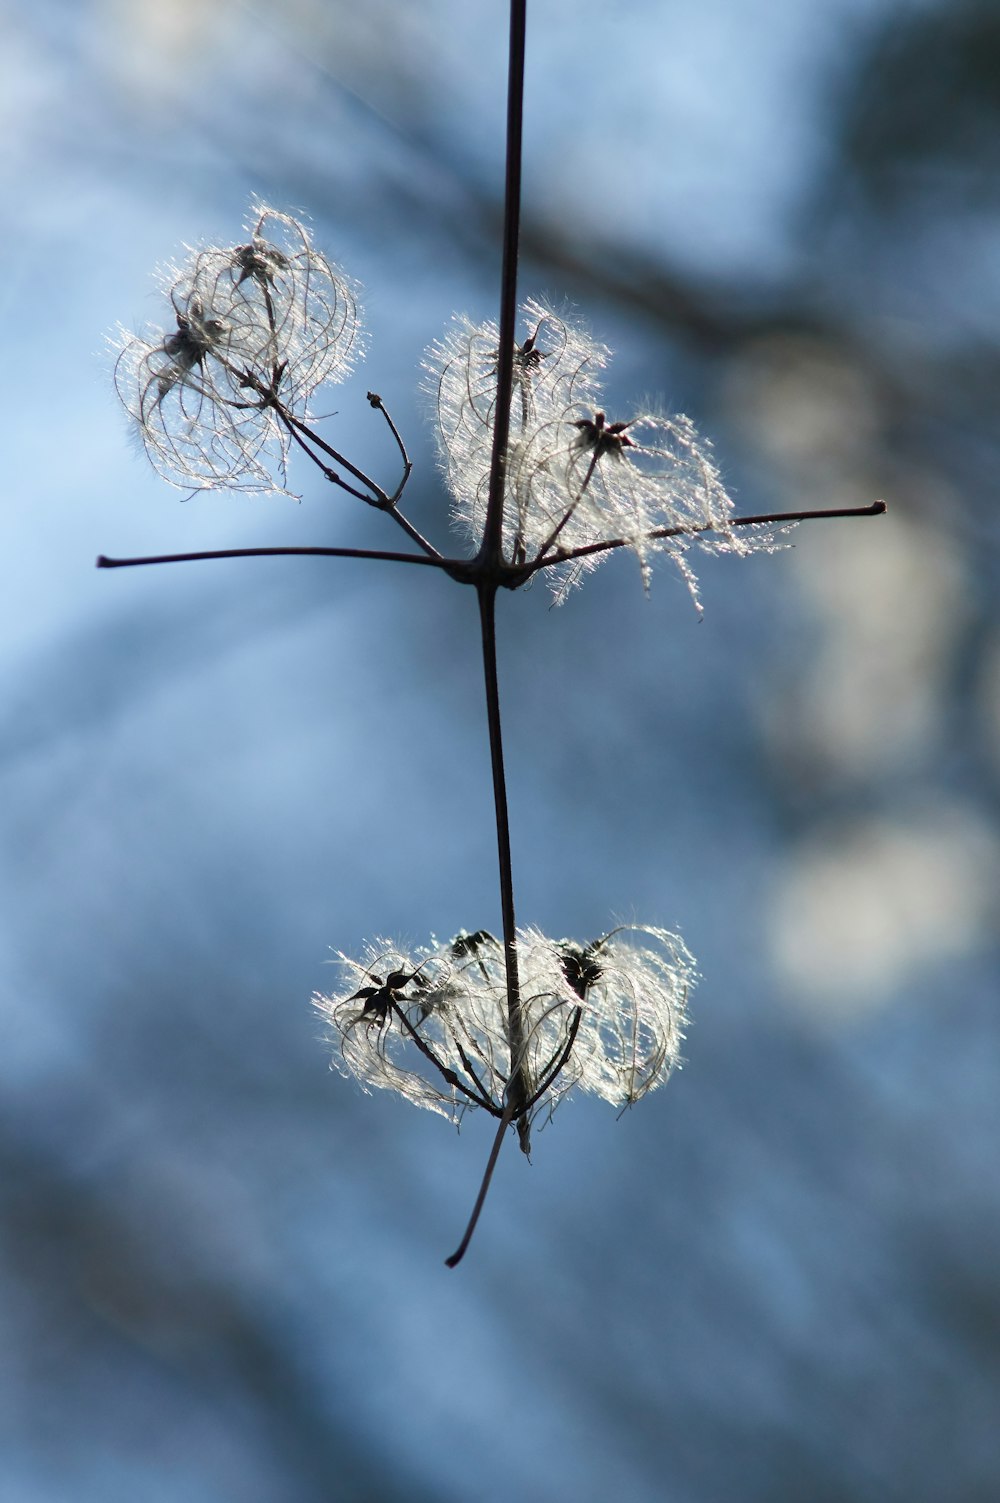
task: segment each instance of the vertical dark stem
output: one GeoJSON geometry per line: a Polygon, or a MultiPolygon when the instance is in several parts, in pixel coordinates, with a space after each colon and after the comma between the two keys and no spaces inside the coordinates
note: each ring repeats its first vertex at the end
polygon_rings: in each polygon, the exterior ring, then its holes
{"type": "Polygon", "coordinates": [[[509,822],[503,753],[496,652],[495,617],[496,586],[482,585],[479,592],[485,686],[496,821],[502,921],[506,968],[508,1027],[511,1067],[506,1097],[514,1112],[522,1149],[526,1154],[531,1146],[527,1117],[517,1115],[526,1104],[530,1093],[526,1070],[525,1043],[520,993],[509,822]]]}
{"type": "Polygon", "coordinates": [[[515,1120],[523,1152],[529,1152],[530,1139],[527,1109],[530,1096],[520,995],[508,812],[503,757],[496,654],[495,619],[496,583],[492,571],[502,562],[503,508],[514,367],[521,180],[523,98],[527,0],[511,0],[510,12],[505,191],[496,403],[486,519],[479,561],[485,572],[478,585],[488,722],[495,806],[506,975],[508,1028],[511,1066],[503,1112],[473,1211],[459,1247],[446,1263],[456,1267],[468,1247],[487,1195],[506,1129],[515,1120]]]}
{"type": "Polygon", "coordinates": [[[473,1210],[458,1249],[446,1261],[447,1266],[454,1267],[461,1261],[472,1237],[487,1195],[507,1128],[515,1121],[522,1150],[527,1153],[530,1147],[530,1134],[527,1110],[531,1093],[526,1071],[526,1059],[520,991],[508,811],[503,755],[496,652],[495,619],[496,585],[484,583],[478,586],[488,724],[496,820],[502,918],[506,972],[508,1029],[511,1066],[503,1111],[473,1210]]]}
{"type": "Polygon", "coordinates": [[[505,192],[497,389],[487,511],[480,557],[481,561],[496,564],[501,557],[504,485],[513,380],[515,339],[521,180],[523,98],[527,0],[511,0],[510,22],[505,192]]]}

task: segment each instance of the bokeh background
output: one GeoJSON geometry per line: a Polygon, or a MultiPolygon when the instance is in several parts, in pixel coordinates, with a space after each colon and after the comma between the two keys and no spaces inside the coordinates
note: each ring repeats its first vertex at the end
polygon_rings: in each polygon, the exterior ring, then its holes
{"type": "Polygon", "coordinates": [[[414,942],[500,923],[474,601],[429,572],[331,560],[262,560],[98,574],[94,556],[294,542],[397,547],[386,521],[299,469],[302,502],[217,495],[183,501],[147,469],[114,403],[104,332],[159,317],[151,269],[196,240],[236,238],[251,193],[312,216],[318,241],[366,285],[372,353],[358,381],[333,393],[332,441],[388,479],[396,461],[363,391],[382,391],[416,458],[408,510],[443,545],[448,524],[418,381],[421,353],[454,312],[496,313],[506,42],[503,4],[389,0],[8,0],[0,8],[0,126],[3,496],[0,512],[0,1161],[0,1494],[7,1503],[311,1503],[315,1500],[571,1503],[992,1500],[1000,1496],[1000,947],[1000,626],[996,395],[1000,373],[1000,13],[990,0],[624,0],[535,0],[530,18],[523,291],[573,301],[616,352],[608,411],[654,394],[709,433],[742,510],[890,502],[884,519],[809,524],[776,556],[702,563],[703,619],[667,567],[644,599],[634,561],[612,559],[559,611],[540,588],[499,602],[518,912],[550,933],[590,940],[622,916],[678,929],[702,969],[684,1073],[620,1121],[597,1103],[566,1104],[527,1162],[509,1145],[467,1262],[445,1270],[477,1188],[493,1126],[470,1117],[458,1136],[439,1120],[330,1074],[309,1003],[332,953],[380,932],[414,942]]]}

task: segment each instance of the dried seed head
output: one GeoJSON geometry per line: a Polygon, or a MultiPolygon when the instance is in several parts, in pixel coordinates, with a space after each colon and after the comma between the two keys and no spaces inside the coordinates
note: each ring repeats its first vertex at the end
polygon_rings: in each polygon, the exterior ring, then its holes
{"type": "Polygon", "coordinates": [[[168,334],[157,331],[135,334],[120,330],[114,380],[119,397],[135,424],[150,462],[163,478],[186,490],[223,486],[244,491],[274,491],[273,470],[283,471],[286,441],[269,408],[244,383],[244,341],[240,330],[224,317],[207,313],[200,297],[174,302],[176,328],[168,334]]]}
{"type": "Polygon", "coordinates": [[[598,459],[606,454],[617,458],[624,448],[633,446],[633,440],[629,438],[626,431],[631,424],[627,422],[608,423],[604,412],[598,410],[592,418],[577,419],[572,425],[578,429],[576,444],[579,449],[593,451],[598,459]]]}
{"type": "Polygon", "coordinates": [[[667,1078],[679,1060],[688,994],[695,979],[694,961],[679,939],[663,930],[631,926],[613,931],[586,945],[550,940],[531,928],[518,934],[523,1056],[512,1062],[503,945],[485,930],[459,935],[448,944],[409,953],[377,940],[359,962],[340,955],[344,984],[338,992],[314,998],[334,1047],[333,1064],[364,1086],[395,1090],[411,1102],[456,1120],[475,1106],[500,1116],[513,1067],[523,1070],[528,1090],[527,1119],[547,1119],[574,1085],[620,1106],[629,1106],[667,1078]]]}
{"type": "MultiPolygon", "coordinates": [[[[696,580],[687,555],[695,547],[714,553],[775,546],[769,535],[742,533],[731,526],[733,508],[706,443],[699,440],[688,418],[645,413],[610,422],[602,407],[599,379],[610,353],[569,318],[531,300],[520,309],[528,334],[515,348],[510,433],[506,464],[502,538],[505,558],[514,567],[552,559],[546,570],[558,601],[604,554],[569,557],[576,550],[619,539],[638,554],[646,583],[652,558],[660,552],[673,557],[696,599],[696,580]]],[[[434,401],[438,443],[456,522],[479,544],[486,516],[496,401],[499,335],[496,326],[456,318],[450,331],[426,353],[426,386],[434,401]]]]}
{"type": "Polygon", "coordinates": [[[165,269],[160,284],[172,307],[174,328],[138,335],[119,330],[115,383],[121,401],[136,423],[150,461],[164,478],[186,490],[219,487],[248,491],[283,490],[289,438],[282,414],[304,420],[309,399],[319,384],[344,380],[363,351],[355,286],[315,248],[303,223],[256,202],[245,227],[250,239],[241,245],[194,248],[185,263],[165,269]]]}
{"type": "MultiPolygon", "coordinates": [[[[514,374],[503,532],[504,553],[510,563],[534,557],[555,524],[549,513],[565,511],[562,478],[532,463],[539,441],[565,413],[575,418],[579,409],[596,404],[598,397],[597,377],[611,354],[582,329],[545,305],[530,299],[520,311],[528,332],[514,352],[514,374]],[[529,495],[523,481],[529,472],[534,477],[534,495],[529,495]]],[[[453,520],[478,544],[484,527],[493,439],[500,333],[491,321],[477,326],[458,316],[444,338],[429,349],[425,358],[426,388],[434,404],[438,444],[446,481],[453,499],[453,520]]]]}

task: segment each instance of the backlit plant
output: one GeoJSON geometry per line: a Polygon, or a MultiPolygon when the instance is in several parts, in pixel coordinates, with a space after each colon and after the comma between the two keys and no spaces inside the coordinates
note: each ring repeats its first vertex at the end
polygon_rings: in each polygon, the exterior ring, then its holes
{"type": "Polygon", "coordinates": [[[426,354],[424,383],[432,401],[438,449],[454,525],[472,547],[467,554],[445,554],[419,532],[400,507],[412,466],[402,437],[377,392],[367,393],[398,449],[400,469],[394,485],[380,485],[321,435],[311,404],[317,390],[349,378],[365,347],[357,287],[317,246],[299,218],[253,202],[242,238],[230,245],[201,247],[161,273],[165,315],[161,329],[116,335],[115,386],[155,470],[180,489],[288,493],[290,460],[305,455],[330,483],[387,514],[415,547],[403,552],[327,547],[254,548],[97,561],[102,567],[267,554],[305,554],[388,560],[428,568],[476,593],[480,618],[500,876],[500,937],[482,928],[412,951],[375,939],[360,958],[340,955],[341,985],[316,999],[339,1068],[367,1088],[384,1088],[456,1122],[475,1109],[494,1117],[497,1127],[477,1202],[450,1266],[460,1261],[475,1229],[508,1128],[529,1153],[532,1123],[547,1121],[570,1089],[590,1092],[624,1109],[664,1082],[677,1064],[696,970],[680,938],[656,926],[617,926],[590,940],[551,939],[516,923],[495,641],[496,596],[543,574],[558,601],[610,552],[626,548],[637,557],[644,586],[662,555],[674,562],[697,601],[694,553],[746,553],[775,547],[775,532],[807,517],[879,513],[882,503],[855,510],[737,516],[706,443],[685,416],[653,411],[610,414],[599,384],[611,354],[571,315],[534,298],[516,303],[526,0],[511,0],[507,164],[499,320],[478,325],[458,316],[426,354]]]}

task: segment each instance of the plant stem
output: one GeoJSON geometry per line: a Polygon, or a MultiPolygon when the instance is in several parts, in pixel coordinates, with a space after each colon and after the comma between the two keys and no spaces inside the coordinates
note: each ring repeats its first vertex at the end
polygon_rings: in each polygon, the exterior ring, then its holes
{"type": "Polygon", "coordinates": [[[378,393],[369,390],[367,394],[367,400],[374,409],[381,412],[398,447],[403,465],[403,472],[395,493],[389,499],[391,508],[395,507],[407,483],[413,467],[401,435],[396,425],[378,393]]]}
{"type": "Polygon", "coordinates": [[[400,448],[404,461],[404,475],[392,498],[366,475],[343,458],[313,430],[280,407],[275,409],[293,439],[318,466],[328,480],[358,499],[391,516],[430,557],[440,557],[438,551],[398,509],[397,503],[411,471],[412,467],[395,425],[377,397],[373,402],[374,393],[368,393],[369,401],[382,412],[400,448]],[[366,495],[346,482],[309,449],[306,438],[347,469],[369,487],[372,495],[366,495]]]}
{"type": "Polygon", "coordinates": [[[483,583],[478,590],[481,625],[485,687],[496,822],[502,920],[506,967],[508,1030],[511,1066],[506,1095],[516,1121],[522,1150],[527,1154],[530,1149],[529,1123],[523,1113],[531,1093],[526,1071],[526,1052],[520,995],[509,821],[503,753],[496,650],[495,619],[496,586],[483,583]]]}
{"type": "Polygon", "coordinates": [[[438,551],[398,509],[393,500],[387,506],[378,508],[396,521],[416,544],[423,549],[429,561],[434,562],[440,561],[442,556],[438,551]]]}
{"type": "Polygon", "coordinates": [[[367,504],[378,505],[373,497],[369,496],[347,483],[328,465],[313,452],[306,441],[298,431],[281,416],[292,439],[303,451],[312,462],[316,464],[328,481],[344,490],[351,495],[367,504]]]}
{"type": "Polygon", "coordinates": [[[494,794],[507,991],[508,1033],[511,1063],[504,1108],[469,1224],[457,1251],[445,1262],[455,1268],[467,1249],[482,1210],[507,1127],[516,1120],[522,1151],[529,1153],[530,1131],[527,1113],[530,1091],[526,1075],[526,1056],[520,995],[508,811],[503,756],[496,655],[495,608],[498,572],[502,563],[504,494],[514,364],[521,183],[522,133],[527,0],[511,0],[510,11],[505,190],[496,402],[487,509],[483,538],[477,562],[483,572],[477,584],[480,612],[489,737],[494,794]]]}
{"type": "MultiPolygon", "coordinates": [[[[887,509],[886,502],[879,500],[866,506],[794,511],[731,517],[717,523],[712,522],[697,526],[678,526],[653,530],[643,536],[649,539],[664,539],[672,537],[692,536],[711,531],[726,532],[728,528],[772,524],[791,524],[812,520],[883,515],[887,509]]],[[[516,587],[531,575],[553,565],[620,548],[633,546],[635,540],[619,538],[567,549],[560,549],[546,556],[540,556],[519,570],[516,587]]]]}
{"type": "Polygon", "coordinates": [[[439,568],[464,581],[469,569],[468,561],[428,555],[418,555],[391,551],[345,547],[298,546],[264,546],[258,547],[211,550],[160,555],[119,558],[99,555],[96,560],[96,568],[118,568],[148,565],[234,558],[281,556],[312,556],[357,558],[407,563],[439,568]]]}
{"type": "Polygon", "coordinates": [[[524,74],[527,0],[511,0],[510,15],[505,190],[496,402],[487,509],[480,561],[494,566],[501,561],[504,492],[514,365],[520,210],[524,74]]]}
{"type": "Polygon", "coordinates": [[[525,1071],[526,1056],[520,995],[508,810],[503,755],[496,654],[495,619],[496,584],[480,583],[478,590],[482,635],[483,659],[497,832],[497,840],[507,991],[508,1030],[511,1065],[503,1111],[474,1207],[459,1248],[445,1261],[448,1267],[456,1267],[467,1250],[485,1202],[505,1134],[511,1123],[516,1123],[522,1150],[527,1154],[530,1147],[530,1131],[527,1113],[530,1102],[530,1088],[525,1071]]]}
{"type": "Polygon", "coordinates": [[[385,504],[388,500],[386,493],[367,475],[348,460],[305,423],[285,408],[277,405],[275,409],[280,419],[290,431],[295,430],[302,434],[312,443],[369,489],[377,500],[370,504],[385,504]]]}
{"type": "Polygon", "coordinates": [[[505,1134],[512,1121],[512,1104],[508,1102],[500,1121],[493,1143],[478,1195],[463,1237],[456,1251],[445,1260],[447,1266],[452,1269],[461,1261],[471,1240],[487,1195],[505,1134]]]}

